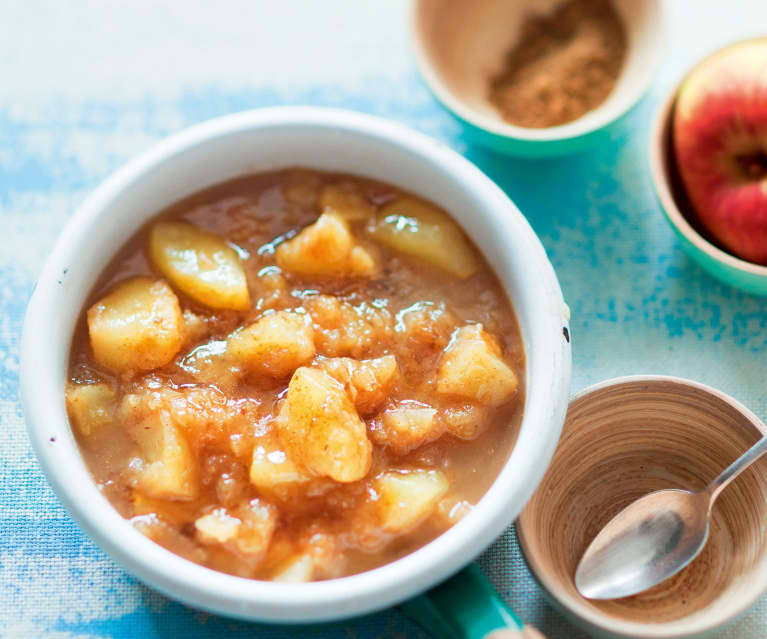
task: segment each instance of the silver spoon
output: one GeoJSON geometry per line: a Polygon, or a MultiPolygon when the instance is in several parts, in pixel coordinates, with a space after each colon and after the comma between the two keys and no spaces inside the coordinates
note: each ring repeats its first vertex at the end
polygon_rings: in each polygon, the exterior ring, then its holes
{"type": "Polygon", "coordinates": [[[585,597],[591,599],[613,599],[628,596],[644,591],[674,575],[685,567],[701,552],[708,538],[711,510],[714,502],[723,489],[743,471],[767,452],[767,437],[764,437],[730,465],[704,489],[698,492],[670,489],[653,492],[635,501],[610,520],[588,547],[577,568],[575,582],[578,591],[585,597]]]}

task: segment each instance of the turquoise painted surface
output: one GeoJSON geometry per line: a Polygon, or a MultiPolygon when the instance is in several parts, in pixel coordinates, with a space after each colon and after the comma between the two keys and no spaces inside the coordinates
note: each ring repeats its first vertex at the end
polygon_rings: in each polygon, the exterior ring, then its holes
{"type": "MultiPolygon", "coordinates": [[[[409,62],[393,54],[396,79],[388,68],[387,42],[379,42],[368,67],[351,81],[310,78],[288,82],[258,81],[257,73],[217,84],[214,71],[200,71],[202,81],[183,81],[173,91],[137,90],[125,96],[97,74],[69,92],[53,88],[57,77],[15,82],[19,95],[0,91],[0,219],[4,235],[0,253],[0,637],[145,637],[151,639],[178,636],[199,639],[227,636],[291,637],[299,630],[235,622],[187,609],[142,586],[105,556],[70,520],[43,478],[26,438],[18,396],[18,345],[24,310],[40,266],[66,219],[96,185],[122,163],[157,140],[188,125],[232,111],[283,104],[311,104],[350,108],[395,119],[440,139],[467,156],[507,191],[537,231],[556,269],[572,313],[574,369],[573,391],[608,377],[637,373],[663,373],[695,378],[736,396],[763,418],[767,413],[764,378],[767,345],[767,301],[735,291],[711,278],[686,257],[663,218],[653,194],[647,169],[646,140],[651,113],[686,61],[695,54],[693,29],[679,10],[677,23],[690,46],[663,73],[653,94],[599,147],[576,156],[540,160],[510,159],[475,146],[461,136],[458,125],[431,97],[409,62]]],[[[480,558],[480,564],[515,611],[553,638],[583,637],[546,604],[524,565],[511,530],[480,558]]],[[[301,630],[314,637],[424,637],[420,630],[395,609],[344,623],[301,630]]],[[[724,639],[765,637],[767,603],[764,599],[745,617],[720,637],[724,639]]],[[[21,50],[10,45],[27,40],[0,28],[0,68],[21,50]]],[[[696,4],[709,29],[723,18],[711,2],[696,4]]]]}

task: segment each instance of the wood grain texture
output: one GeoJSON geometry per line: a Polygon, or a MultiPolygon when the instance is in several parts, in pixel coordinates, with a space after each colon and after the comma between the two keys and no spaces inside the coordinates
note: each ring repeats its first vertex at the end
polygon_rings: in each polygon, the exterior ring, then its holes
{"type": "Polygon", "coordinates": [[[715,503],[709,542],[699,557],[674,577],[646,592],[619,600],[591,602],[578,595],[572,578],[581,555],[602,527],[622,508],[647,493],[664,488],[700,489],[757,440],[765,427],[753,414],[725,395],[696,384],[673,378],[629,378],[582,393],[571,402],[561,441],[546,476],[518,521],[518,531],[525,559],[543,587],[572,614],[599,627],[642,637],[678,636],[716,626],[744,608],[767,587],[767,545],[762,529],[767,521],[767,459],[763,459],[734,482],[715,503]]]}

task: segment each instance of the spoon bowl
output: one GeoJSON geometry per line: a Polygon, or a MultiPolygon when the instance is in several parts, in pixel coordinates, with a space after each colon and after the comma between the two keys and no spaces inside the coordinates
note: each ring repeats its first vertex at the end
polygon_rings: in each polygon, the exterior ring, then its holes
{"type": "Polygon", "coordinates": [[[708,538],[710,528],[708,514],[709,497],[706,493],[669,489],[654,492],[634,502],[613,518],[592,542],[582,558],[575,575],[576,586],[582,595],[590,599],[614,599],[632,595],[656,585],[682,570],[700,553],[708,538]]]}

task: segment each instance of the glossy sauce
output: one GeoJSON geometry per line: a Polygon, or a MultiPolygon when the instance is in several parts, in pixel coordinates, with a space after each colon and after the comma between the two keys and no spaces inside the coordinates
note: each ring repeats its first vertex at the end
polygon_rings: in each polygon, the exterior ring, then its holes
{"type": "MultiPolygon", "coordinates": [[[[464,280],[417,257],[396,251],[370,237],[371,215],[347,222],[355,239],[374,255],[379,273],[374,277],[317,277],[293,274],[275,266],[276,248],[316,221],[320,212],[319,197],[327,185],[339,185],[363,197],[374,217],[377,211],[406,194],[391,185],[350,176],[295,169],[245,177],[207,189],[170,207],[155,219],[182,221],[223,236],[240,254],[252,302],[248,310],[212,310],[184,295],[171,283],[184,314],[183,345],[170,363],[151,371],[110,371],[96,361],[90,343],[85,310],[124,280],[137,275],[160,276],[147,251],[149,225],[128,241],[100,278],[85,309],[72,344],[69,390],[100,382],[109,391],[109,404],[98,428],[73,428],[91,475],[117,510],[141,531],[170,550],[201,564],[244,577],[291,580],[324,579],[361,572],[395,560],[427,543],[465,515],[491,485],[509,455],[518,432],[524,401],[524,352],[514,312],[494,273],[480,256],[478,270],[464,280]],[[286,310],[312,321],[316,354],[308,367],[322,367],[337,356],[363,360],[395,356],[398,372],[383,401],[361,417],[372,445],[372,463],[364,478],[344,484],[323,476],[276,495],[257,487],[248,479],[255,450],[262,441],[275,441],[275,417],[286,398],[290,377],[251,376],[218,363],[216,354],[226,350],[228,336],[272,312],[286,310]],[[435,381],[441,361],[460,327],[479,323],[498,344],[502,359],[520,380],[515,394],[495,407],[439,393],[435,381]],[[124,422],[152,410],[168,412],[191,451],[197,488],[192,498],[158,498],[144,493],[135,475],[144,454],[124,422]],[[375,478],[393,469],[405,476],[411,472],[440,473],[449,487],[418,521],[399,530],[382,527],[375,478]],[[444,434],[409,450],[382,427],[382,413],[394,404],[433,408],[444,434]],[[215,512],[219,522],[254,521],[247,544],[234,538],[222,544],[201,533],[200,518],[215,512]],[[270,519],[266,539],[257,538],[262,532],[258,517],[270,519]],[[297,569],[296,557],[309,557],[306,570],[297,569]],[[467,428],[456,438],[460,422],[467,428]],[[453,431],[443,425],[453,418],[453,431]]],[[[70,403],[72,422],[80,419],[70,403]]]]}

